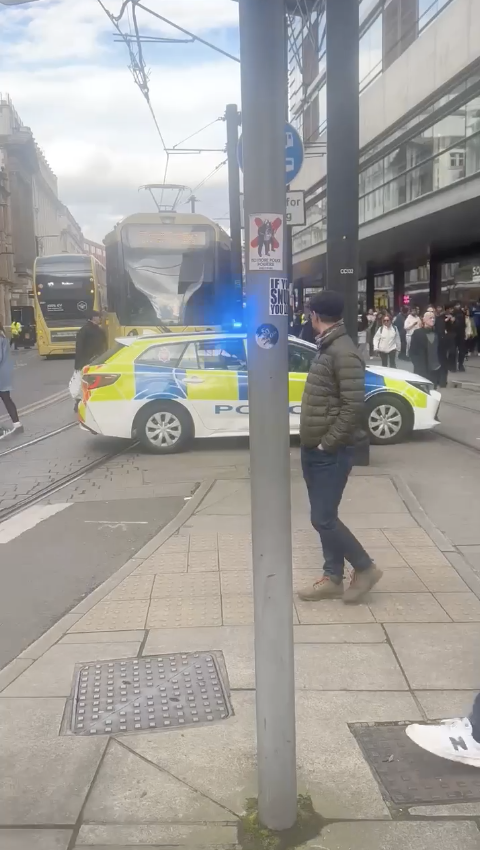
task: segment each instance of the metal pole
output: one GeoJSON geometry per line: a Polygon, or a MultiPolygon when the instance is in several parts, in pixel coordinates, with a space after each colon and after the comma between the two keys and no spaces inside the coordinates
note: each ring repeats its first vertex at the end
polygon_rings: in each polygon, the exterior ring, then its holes
{"type": "Polygon", "coordinates": [[[350,335],[357,340],[358,290],[358,212],[359,176],[359,0],[326,0],[327,129],[328,165],[327,196],[327,285],[329,289],[340,291],[345,298],[345,322],[350,335]]]}
{"type": "Polygon", "coordinates": [[[240,23],[243,148],[245,203],[248,352],[248,375],[250,423],[251,493],[254,595],[259,817],[264,826],[277,830],[289,829],[296,821],[297,801],[296,772],[291,542],[290,464],[287,328],[288,315],[271,315],[269,288],[277,280],[285,281],[286,260],[285,117],[284,48],[285,0],[240,0],[240,23]],[[279,246],[268,257],[255,239],[257,225],[254,218],[275,223],[279,246]],[[273,271],[266,268],[275,263],[273,271]]]}
{"type": "Polygon", "coordinates": [[[231,266],[232,280],[234,284],[235,300],[234,308],[235,312],[235,319],[241,321],[243,317],[242,250],[241,216],[240,199],[240,183],[238,157],[238,129],[240,122],[240,116],[236,104],[227,104],[225,115],[227,138],[229,206],[231,247],[231,266]]]}

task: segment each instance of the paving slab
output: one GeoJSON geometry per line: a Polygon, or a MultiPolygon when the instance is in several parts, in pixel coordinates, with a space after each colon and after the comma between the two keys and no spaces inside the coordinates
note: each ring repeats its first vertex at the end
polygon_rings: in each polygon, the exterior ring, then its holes
{"type": "Polygon", "coordinates": [[[218,650],[223,651],[230,685],[234,689],[253,689],[255,685],[254,660],[254,645],[253,628],[249,626],[224,627],[160,630],[152,629],[149,633],[143,654],[147,655],[178,652],[190,652],[202,650],[210,651],[218,650]]]}
{"type": "MultiPolygon", "coordinates": [[[[231,694],[235,715],[224,723],[180,730],[173,730],[161,735],[124,736],[122,739],[131,750],[150,760],[171,774],[229,810],[222,809],[222,817],[212,820],[230,820],[232,812],[239,816],[243,812],[246,798],[256,796],[255,693],[238,691],[231,694]]],[[[192,818],[189,813],[185,820],[199,820],[198,815],[192,818]]]]}
{"type": "Polygon", "coordinates": [[[320,625],[304,625],[294,626],[294,640],[298,643],[327,644],[341,644],[384,643],[387,638],[381,624],[371,624],[342,624],[320,625]]]}
{"type": "Polygon", "coordinates": [[[444,822],[418,823],[356,823],[333,824],[324,828],[319,837],[304,846],[313,850],[405,850],[406,846],[410,850],[480,850],[480,834],[475,822],[453,823],[444,822]]]}
{"type": "Polygon", "coordinates": [[[202,572],[219,571],[218,549],[209,551],[194,551],[190,550],[188,557],[188,572],[202,572]]]}
{"type": "Polygon", "coordinates": [[[415,522],[415,527],[408,531],[408,533],[393,529],[386,529],[384,533],[387,539],[397,548],[402,547],[409,550],[414,549],[418,549],[418,547],[431,547],[436,548],[434,543],[425,531],[417,526],[415,522]]]}
{"type": "MultiPolygon", "coordinates": [[[[400,566],[394,569],[387,568],[381,580],[375,587],[375,591],[379,593],[420,593],[425,592],[426,588],[425,586],[414,570],[408,567],[404,568],[400,566]]],[[[382,564],[376,562],[380,569],[382,564]]]]}
{"type": "Polygon", "coordinates": [[[223,618],[224,624],[229,626],[240,625],[248,625],[253,624],[254,620],[253,597],[251,594],[236,594],[222,596],[223,618]]]}
{"type": "Polygon", "coordinates": [[[145,600],[150,598],[155,577],[146,575],[144,576],[131,576],[125,579],[112,591],[104,599],[104,601],[116,601],[145,600]]]}
{"type": "Polygon", "coordinates": [[[154,575],[158,573],[168,573],[187,572],[188,556],[186,551],[183,553],[178,552],[168,553],[163,553],[160,551],[147,558],[140,565],[134,573],[140,575],[154,575]]]}
{"type": "Polygon", "coordinates": [[[69,644],[98,643],[124,643],[128,642],[141,643],[145,636],[145,630],[119,630],[121,631],[101,632],[95,632],[67,633],[58,643],[58,645],[69,644]]]}
{"type": "Polygon", "coordinates": [[[480,801],[473,803],[461,803],[439,806],[415,806],[408,809],[409,813],[415,817],[434,818],[443,817],[447,818],[462,817],[478,817],[480,814],[480,801]]]}
{"type": "Polygon", "coordinates": [[[63,699],[2,699],[0,701],[0,746],[3,778],[0,784],[0,824],[24,826],[61,824],[73,826],[76,822],[107,743],[107,739],[65,738],[58,735],[65,704],[63,699]]]}
{"type": "Polygon", "coordinates": [[[468,592],[468,587],[453,567],[449,566],[415,566],[413,569],[426,587],[431,592],[468,592]]]}
{"type": "Polygon", "coordinates": [[[84,813],[84,819],[91,824],[156,824],[163,822],[222,822],[228,818],[228,813],[216,803],[194,790],[195,782],[193,775],[187,784],[176,778],[112,739],[109,746],[88,798],[84,813]]]}
{"type": "Polygon", "coordinates": [[[411,687],[416,690],[450,690],[480,689],[480,671],[478,663],[478,648],[480,644],[480,624],[473,623],[413,624],[393,624],[386,624],[385,628],[411,687]]]}
{"type": "MultiPolygon", "coordinates": [[[[384,570],[398,568],[407,568],[407,563],[400,553],[391,545],[388,542],[385,537],[385,546],[370,545],[367,543],[360,541],[380,569],[384,570]]],[[[355,535],[360,539],[359,533],[355,535]]]]}
{"type": "Polygon", "coordinates": [[[409,566],[414,567],[427,567],[448,566],[449,562],[443,553],[435,548],[426,546],[417,548],[413,548],[408,545],[398,544],[398,550],[401,554],[409,566]]]}
{"type": "Polygon", "coordinates": [[[222,609],[220,595],[210,597],[188,598],[173,597],[169,598],[156,598],[151,600],[147,621],[147,628],[176,628],[214,626],[222,626],[222,609]]]}
{"type": "Polygon", "coordinates": [[[442,606],[454,622],[480,622],[480,601],[471,591],[463,593],[436,593],[435,596],[437,600],[442,606]]]}
{"type": "MultiPolygon", "coordinates": [[[[193,825],[187,824],[124,825],[86,825],[81,827],[77,840],[76,847],[95,846],[99,845],[114,848],[130,846],[156,846],[187,847],[192,850],[196,847],[202,847],[215,848],[221,845],[235,846],[237,839],[237,828],[236,824],[229,825],[215,824],[206,825],[197,823],[193,825]]],[[[225,813],[225,820],[234,818],[225,813]]]]}
{"type": "Polygon", "coordinates": [[[389,815],[378,786],[348,726],[347,722],[383,722],[401,717],[413,720],[421,717],[411,695],[406,693],[378,692],[374,694],[362,693],[332,693],[302,692],[297,695],[296,707],[297,717],[297,746],[300,786],[310,793],[316,809],[326,818],[388,818],[389,815]]]}
{"type": "Polygon", "coordinates": [[[217,533],[213,533],[209,534],[189,534],[189,554],[200,553],[208,553],[216,550],[218,546],[218,537],[217,533]]]}
{"type": "Polygon", "coordinates": [[[295,597],[294,602],[300,623],[307,624],[374,623],[375,619],[371,612],[367,604],[351,605],[345,605],[342,600],[323,600],[316,602],[307,602],[295,597]]]}
{"type": "Polygon", "coordinates": [[[473,701],[475,696],[475,692],[464,690],[444,690],[432,691],[416,690],[415,695],[429,720],[440,720],[455,717],[462,717],[469,716],[472,709],[473,701]]]}
{"type": "Polygon", "coordinates": [[[49,829],[41,830],[37,829],[13,830],[8,829],[0,831],[0,841],[2,850],[67,850],[72,835],[72,831],[67,829],[59,830],[49,829]]]}
{"type": "Polygon", "coordinates": [[[152,599],[169,597],[186,598],[190,598],[216,596],[220,595],[220,581],[218,572],[199,572],[196,574],[182,574],[184,573],[165,575],[156,575],[152,592],[152,599]]]}
{"type": "Polygon", "coordinates": [[[444,609],[434,597],[429,592],[419,593],[387,593],[375,592],[369,594],[368,601],[370,609],[376,621],[381,623],[416,622],[434,623],[449,622],[450,618],[444,609]]]}
{"type": "Polygon", "coordinates": [[[49,650],[23,673],[2,693],[2,697],[66,697],[70,695],[75,664],[84,662],[106,660],[127,657],[136,657],[141,643],[131,642],[124,643],[72,644],[58,644],[49,650]]]}
{"type": "Polygon", "coordinates": [[[407,684],[393,653],[388,645],[332,645],[320,654],[316,646],[311,644],[296,644],[295,649],[295,670],[297,687],[301,689],[326,691],[333,690],[359,691],[406,690],[407,684]]]}
{"type": "MultiPolygon", "coordinates": [[[[356,532],[357,529],[366,529],[397,530],[402,529],[417,530],[417,524],[410,514],[406,512],[404,513],[375,513],[353,514],[349,515],[347,523],[346,523],[351,530],[356,532]]],[[[405,533],[401,532],[403,538],[405,533]]]]}
{"type": "Polygon", "coordinates": [[[225,570],[221,572],[221,589],[222,595],[248,595],[253,593],[253,575],[252,571],[246,570],[225,570]]]}
{"type": "Polygon", "coordinates": [[[71,628],[69,632],[117,631],[121,629],[134,630],[145,629],[149,600],[118,601],[100,601],[71,628]]]}

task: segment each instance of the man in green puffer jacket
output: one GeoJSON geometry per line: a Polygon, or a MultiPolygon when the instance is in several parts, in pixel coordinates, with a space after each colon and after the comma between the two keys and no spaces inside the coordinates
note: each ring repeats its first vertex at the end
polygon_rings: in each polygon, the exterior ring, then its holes
{"type": "Polygon", "coordinates": [[[358,602],[381,578],[382,574],[356,538],[338,517],[338,509],[353,463],[353,446],[362,433],[365,391],[364,363],[352,340],[348,335],[342,318],[344,306],[342,295],[326,289],[310,299],[310,307],[312,324],[318,335],[316,340],[319,350],[311,365],[302,400],[300,432],[303,473],[309,495],[312,525],[319,532],[324,556],[324,575],[314,585],[299,593],[301,599],[309,601],[342,597],[345,603],[358,602]],[[350,563],[354,571],[350,587],[344,592],[343,582],[345,559],[350,563]]]}

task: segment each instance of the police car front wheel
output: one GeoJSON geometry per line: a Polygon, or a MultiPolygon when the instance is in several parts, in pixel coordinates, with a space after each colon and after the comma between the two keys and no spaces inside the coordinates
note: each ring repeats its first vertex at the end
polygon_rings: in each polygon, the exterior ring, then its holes
{"type": "Polygon", "coordinates": [[[193,425],[190,415],[181,405],[167,402],[155,402],[148,405],[139,412],[134,427],[134,431],[137,438],[148,451],[161,454],[175,453],[186,449],[193,438],[193,425]]]}

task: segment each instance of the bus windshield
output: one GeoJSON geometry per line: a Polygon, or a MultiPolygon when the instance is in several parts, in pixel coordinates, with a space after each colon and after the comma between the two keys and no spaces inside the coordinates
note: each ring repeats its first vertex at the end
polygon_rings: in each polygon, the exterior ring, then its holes
{"type": "Polygon", "coordinates": [[[36,297],[46,323],[49,327],[69,325],[78,325],[83,322],[94,307],[94,282],[90,257],[81,255],[57,255],[59,256],[39,257],[36,262],[35,287],[36,297]]]}
{"type": "Polygon", "coordinates": [[[122,239],[124,266],[128,277],[128,307],[131,324],[155,323],[176,324],[194,321],[198,306],[204,308],[214,281],[215,252],[214,231],[209,225],[169,224],[127,225],[122,229],[122,239]]]}

